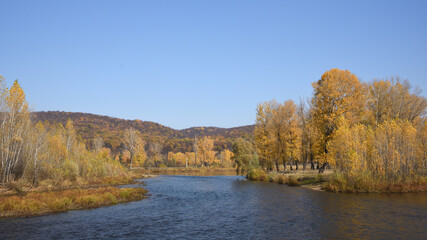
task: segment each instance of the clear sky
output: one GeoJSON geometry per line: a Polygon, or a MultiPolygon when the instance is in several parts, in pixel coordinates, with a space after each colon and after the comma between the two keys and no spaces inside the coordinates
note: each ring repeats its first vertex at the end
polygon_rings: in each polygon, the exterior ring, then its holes
{"type": "Polygon", "coordinates": [[[128,119],[138,119],[155,122],[178,129],[196,126],[232,127],[254,123],[256,104],[274,98],[280,101],[310,97],[312,92],[311,83],[319,79],[322,73],[332,68],[348,69],[364,81],[398,75],[427,92],[427,1],[246,1],[178,1],[93,1],[41,1],[0,0],[0,74],[5,77],[9,85],[17,78],[35,111],[55,110],[93,113],[128,119]]]}

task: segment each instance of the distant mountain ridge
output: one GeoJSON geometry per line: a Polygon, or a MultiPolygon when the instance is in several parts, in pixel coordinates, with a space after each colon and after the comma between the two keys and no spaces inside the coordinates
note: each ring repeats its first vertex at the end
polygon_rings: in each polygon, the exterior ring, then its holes
{"type": "Polygon", "coordinates": [[[112,145],[113,149],[120,145],[123,136],[124,130],[131,127],[139,131],[145,139],[149,141],[154,139],[166,141],[169,139],[192,139],[196,137],[209,136],[213,138],[224,139],[232,139],[245,136],[249,137],[253,135],[254,125],[250,125],[231,128],[207,127],[194,127],[178,130],[150,121],[132,120],[128,120],[105,116],[87,113],[75,112],[49,111],[31,112],[32,121],[36,122],[40,121],[43,122],[47,121],[52,124],[57,124],[61,123],[64,127],[69,118],[73,121],[75,127],[77,132],[86,143],[90,143],[95,137],[102,136],[105,142],[112,145]]]}

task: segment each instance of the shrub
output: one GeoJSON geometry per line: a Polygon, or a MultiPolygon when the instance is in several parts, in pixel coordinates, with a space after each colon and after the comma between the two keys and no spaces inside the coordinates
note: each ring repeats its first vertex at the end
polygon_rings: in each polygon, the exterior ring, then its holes
{"type": "Polygon", "coordinates": [[[63,162],[63,166],[62,166],[64,174],[64,178],[73,181],[77,180],[76,179],[79,175],[79,165],[75,162],[71,160],[68,159],[63,162]]]}
{"type": "Polygon", "coordinates": [[[22,187],[22,183],[20,182],[10,182],[6,184],[6,187],[11,190],[15,191],[16,193],[21,194],[25,193],[25,192],[22,187]]]}
{"type": "Polygon", "coordinates": [[[289,176],[287,180],[287,184],[290,186],[299,186],[300,184],[298,180],[294,177],[293,176],[289,176]]]}
{"type": "Polygon", "coordinates": [[[250,170],[247,175],[247,179],[255,181],[265,181],[267,178],[266,174],[262,169],[256,168],[250,170]]]}
{"type": "Polygon", "coordinates": [[[286,184],[286,180],[285,176],[281,175],[279,175],[276,180],[279,184],[286,184]]]}

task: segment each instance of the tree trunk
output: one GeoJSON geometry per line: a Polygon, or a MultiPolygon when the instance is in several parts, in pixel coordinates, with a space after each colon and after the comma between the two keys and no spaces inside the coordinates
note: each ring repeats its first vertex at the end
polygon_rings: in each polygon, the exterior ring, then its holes
{"type": "Polygon", "coordinates": [[[295,161],[296,169],[297,171],[299,168],[298,163],[299,165],[299,161],[297,160],[295,161]]]}
{"type": "Polygon", "coordinates": [[[322,166],[321,168],[320,166],[319,173],[324,173],[325,169],[329,167],[329,165],[326,161],[322,166]]]}
{"type": "Polygon", "coordinates": [[[310,158],[311,170],[315,170],[315,167],[313,159],[314,159],[313,155],[310,151],[309,158],[310,158]]]}
{"type": "Polygon", "coordinates": [[[37,180],[37,153],[36,151],[34,158],[34,173],[33,182],[33,186],[36,186],[37,180]]]}
{"type": "Polygon", "coordinates": [[[279,171],[279,162],[277,160],[275,163],[277,171],[278,173],[279,171]]]}

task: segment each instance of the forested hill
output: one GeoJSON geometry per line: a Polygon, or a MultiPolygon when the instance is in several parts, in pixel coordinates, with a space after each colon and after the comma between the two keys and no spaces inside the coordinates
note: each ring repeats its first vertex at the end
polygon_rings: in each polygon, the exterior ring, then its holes
{"type": "Polygon", "coordinates": [[[180,130],[178,131],[186,138],[192,138],[202,136],[210,136],[214,137],[221,136],[227,138],[234,138],[241,137],[247,135],[253,135],[253,133],[255,125],[245,125],[247,126],[243,126],[231,128],[206,127],[194,127],[186,129],[180,130]]]}
{"type": "Polygon", "coordinates": [[[196,127],[180,130],[173,129],[154,122],[137,120],[128,120],[87,113],[71,112],[47,111],[49,112],[34,112],[31,117],[34,122],[43,122],[47,121],[52,124],[56,124],[61,123],[64,127],[69,118],[71,119],[78,134],[86,144],[91,145],[94,138],[101,136],[107,145],[113,149],[117,148],[122,142],[124,130],[131,127],[139,131],[148,142],[153,141],[162,141],[166,150],[183,151],[190,147],[190,139],[196,137],[209,136],[218,141],[216,145],[220,148],[229,147],[232,139],[242,137],[251,138],[253,134],[254,125],[243,126],[232,128],[204,127],[196,127]]]}

